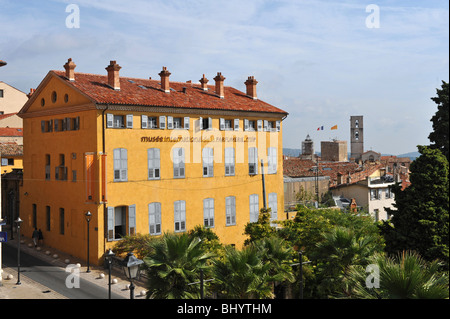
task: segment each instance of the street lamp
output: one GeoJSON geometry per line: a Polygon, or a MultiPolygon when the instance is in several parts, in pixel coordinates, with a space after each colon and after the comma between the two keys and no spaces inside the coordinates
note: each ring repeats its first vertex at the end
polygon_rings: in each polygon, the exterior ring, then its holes
{"type": "Polygon", "coordinates": [[[18,235],[18,246],[17,261],[18,273],[18,277],[16,285],[20,285],[21,284],[20,279],[20,242],[21,240],[20,227],[23,221],[19,216],[16,221],[15,221],[17,225],[18,235]]]}
{"type": "Polygon", "coordinates": [[[130,283],[130,299],[134,299],[134,291],[135,287],[132,280],[138,277],[140,265],[144,262],[143,261],[135,257],[133,253],[131,252],[129,253],[128,253],[122,264],[123,269],[126,276],[129,279],[130,283]]]}
{"type": "Polygon", "coordinates": [[[115,254],[110,248],[108,252],[105,256],[105,258],[108,264],[109,273],[108,290],[108,299],[111,299],[111,267],[113,258],[115,255],[115,254]]]}
{"type": "Polygon", "coordinates": [[[90,255],[89,250],[89,223],[91,219],[92,215],[89,210],[85,215],[85,218],[87,222],[87,271],[85,272],[89,273],[90,272],[89,255],[90,255]]]}

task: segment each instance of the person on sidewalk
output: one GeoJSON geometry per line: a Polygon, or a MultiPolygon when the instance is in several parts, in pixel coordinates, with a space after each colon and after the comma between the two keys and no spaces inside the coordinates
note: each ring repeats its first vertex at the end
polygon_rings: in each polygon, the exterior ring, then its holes
{"type": "Polygon", "coordinates": [[[43,241],[44,239],[43,234],[40,228],[38,231],[38,244],[39,244],[43,245],[43,241]]]}
{"type": "Polygon", "coordinates": [[[35,228],[32,234],[32,237],[35,247],[37,247],[37,245],[39,238],[39,233],[37,229],[38,228],[35,228]]]}

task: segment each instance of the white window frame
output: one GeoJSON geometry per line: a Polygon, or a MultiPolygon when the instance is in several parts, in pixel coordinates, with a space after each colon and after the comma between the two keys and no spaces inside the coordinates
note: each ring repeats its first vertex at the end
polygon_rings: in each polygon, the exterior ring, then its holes
{"type": "Polygon", "coordinates": [[[249,175],[257,175],[258,173],[258,151],[257,147],[249,147],[248,150],[248,159],[249,171],[249,175]]]}
{"type": "Polygon", "coordinates": [[[250,223],[253,223],[258,221],[259,215],[259,195],[257,194],[252,194],[250,195],[249,196],[249,218],[250,223]]]}
{"type": "Polygon", "coordinates": [[[268,150],[268,174],[276,174],[277,172],[277,148],[275,147],[269,147],[268,150]]]}
{"type": "Polygon", "coordinates": [[[162,230],[161,223],[161,203],[159,202],[155,202],[148,204],[149,224],[149,234],[152,235],[159,235],[162,233],[161,228],[162,230]]]}
{"type": "Polygon", "coordinates": [[[149,149],[148,150],[148,179],[151,180],[158,180],[161,178],[160,175],[160,149],[158,148],[151,148],[149,149]]]}
{"type": "Polygon", "coordinates": [[[226,226],[232,226],[236,225],[236,200],[235,196],[229,196],[227,197],[226,198],[226,226]]]}
{"type": "Polygon", "coordinates": [[[214,149],[212,148],[203,148],[202,153],[203,173],[203,177],[213,177],[214,175],[214,153],[214,149]]]}
{"type": "Polygon", "coordinates": [[[123,148],[117,148],[113,150],[114,172],[114,182],[123,182],[128,180],[127,165],[127,149],[123,148]],[[119,177],[115,177],[117,172],[119,173],[119,177]]]}
{"type": "Polygon", "coordinates": [[[234,176],[235,174],[235,149],[232,147],[228,147],[226,148],[225,149],[225,176],[234,176]]]}
{"type": "Polygon", "coordinates": [[[185,178],[185,155],[184,148],[173,148],[172,155],[173,153],[173,178],[185,178]]]}
{"type": "Polygon", "coordinates": [[[214,226],[214,199],[212,198],[207,198],[203,200],[203,211],[204,223],[204,227],[209,228],[213,228],[214,226]]]}
{"type": "Polygon", "coordinates": [[[182,232],[186,231],[186,203],[184,200],[174,201],[174,231],[177,232],[182,232]]]}

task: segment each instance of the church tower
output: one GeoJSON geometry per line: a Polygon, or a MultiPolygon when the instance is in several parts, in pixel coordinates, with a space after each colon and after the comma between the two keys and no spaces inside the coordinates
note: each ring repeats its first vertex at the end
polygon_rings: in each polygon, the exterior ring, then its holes
{"type": "Polygon", "coordinates": [[[357,162],[359,162],[364,151],[363,128],[363,116],[350,116],[350,127],[351,157],[357,162]]]}

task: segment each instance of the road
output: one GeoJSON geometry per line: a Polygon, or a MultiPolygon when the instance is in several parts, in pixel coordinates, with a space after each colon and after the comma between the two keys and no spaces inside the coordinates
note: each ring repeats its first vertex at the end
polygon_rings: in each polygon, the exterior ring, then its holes
{"type": "MultiPolygon", "coordinates": [[[[21,267],[20,268],[21,277],[25,276],[70,299],[108,299],[108,293],[107,286],[103,287],[83,278],[84,273],[80,273],[80,280],[79,288],[68,288],[66,285],[66,279],[74,273],[65,272],[65,269],[54,265],[21,251],[20,260],[21,267]]],[[[3,258],[2,262],[4,266],[17,269],[17,248],[14,247],[7,244],[3,244],[3,258]]],[[[113,292],[112,291],[111,298],[114,299],[124,299],[124,297],[113,292]]]]}

